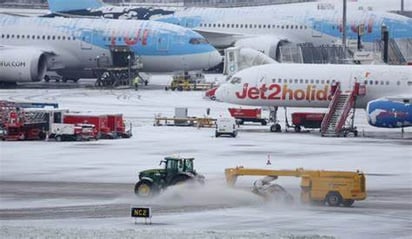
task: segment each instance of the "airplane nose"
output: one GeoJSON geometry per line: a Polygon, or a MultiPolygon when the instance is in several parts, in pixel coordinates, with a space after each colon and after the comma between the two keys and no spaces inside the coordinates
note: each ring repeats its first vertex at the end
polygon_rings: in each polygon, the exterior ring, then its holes
{"type": "Polygon", "coordinates": [[[217,101],[225,102],[226,101],[225,92],[224,94],[225,90],[225,84],[223,84],[219,86],[215,92],[215,97],[217,101]]]}
{"type": "Polygon", "coordinates": [[[216,50],[215,50],[209,53],[209,68],[210,68],[214,67],[221,63],[223,58],[222,57],[218,51],[216,50]]]}

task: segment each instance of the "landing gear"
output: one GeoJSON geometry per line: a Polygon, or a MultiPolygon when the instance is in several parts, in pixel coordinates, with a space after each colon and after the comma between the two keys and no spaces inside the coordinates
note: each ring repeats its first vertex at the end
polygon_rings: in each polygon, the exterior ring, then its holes
{"type": "Polygon", "coordinates": [[[273,132],[281,132],[281,125],[278,123],[277,119],[277,115],[278,107],[276,106],[272,108],[270,106],[270,121],[275,123],[272,126],[271,124],[270,131],[273,132]]]}

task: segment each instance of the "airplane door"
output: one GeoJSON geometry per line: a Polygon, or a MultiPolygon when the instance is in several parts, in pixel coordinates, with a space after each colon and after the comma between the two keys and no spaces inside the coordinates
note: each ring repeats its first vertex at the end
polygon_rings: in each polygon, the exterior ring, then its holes
{"type": "Polygon", "coordinates": [[[159,51],[167,51],[169,47],[169,35],[164,33],[161,33],[158,35],[157,48],[159,51]]]}
{"type": "Polygon", "coordinates": [[[318,38],[322,37],[323,33],[322,35],[322,23],[320,22],[314,22],[314,24],[312,30],[312,37],[314,37],[318,38]]]}
{"type": "Polygon", "coordinates": [[[85,31],[87,32],[82,32],[81,41],[81,49],[84,50],[91,50],[92,48],[93,32],[89,31],[85,31]]]}

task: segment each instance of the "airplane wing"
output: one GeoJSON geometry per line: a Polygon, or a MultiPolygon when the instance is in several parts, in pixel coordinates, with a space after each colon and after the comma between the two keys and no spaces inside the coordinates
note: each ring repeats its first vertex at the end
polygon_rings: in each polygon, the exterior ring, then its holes
{"type": "Polygon", "coordinates": [[[29,16],[21,14],[6,12],[0,12],[0,14],[5,15],[13,16],[18,17],[29,17],[29,16]]]}
{"type": "Polygon", "coordinates": [[[220,31],[211,31],[203,29],[196,29],[192,29],[197,32],[207,39],[211,44],[217,48],[226,48],[234,45],[237,40],[248,37],[249,36],[247,36],[243,34],[231,33],[220,31]]]}

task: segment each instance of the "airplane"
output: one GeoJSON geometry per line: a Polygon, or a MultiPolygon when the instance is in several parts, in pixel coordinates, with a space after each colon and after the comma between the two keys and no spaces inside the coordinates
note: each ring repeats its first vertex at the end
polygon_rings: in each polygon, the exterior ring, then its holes
{"type": "MultiPolygon", "coordinates": [[[[341,44],[343,28],[342,21],[342,4],[337,1],[333,3],[327,2],[311,2],[251,7],[219,8],[198,8],[194,7],[176,11],[171,15],[154,16],[150,19],[178,25],[192,29],[204,36],[212,45],[219,49],[224,49],[231,46],[250,48],[264,53],[276,61],[280,59],[280,47],[286,44],[311,43],[316,46],[326,45],[341,44]]],[[[362,33],[362,43],[364,47],[373,46],[374,42],[381,39],[381,27],[386,25],[391,39],[412,39],[412,19],[392,13],[370,11],[366,9],[360,10],[358,4],[349,2],[347,18],[347,40],[358,40],[358,26],[362,33]]],[[[91,9],[101,1],[95,0],[90,0],[75,6],[78,8],[91,9]]],[[[64,0],[49,0],[49,3],[58,2],[64,0]]]]}
{"type": "Polygon", "coordinates": [[[152,16],[157,15],[166,15],[170,14],[174,12],[174,10],[167,10],[166,7],[162,8],[148,7],[130,7],[114,6],[106,4],[99,0],[73,0],[69,1],[65,0],[48,0],[50,12],[52,13],[44,15],[44,17],[53,17],[57,16],[70,17],[99,17],[115,19],[126,19],[145,20],[149,20],[152,16]]]}
{"type": "MultiPolygon", "coordinates": [[[[320,64],[284,64],[269,64],[251,67],[240,71],[235,74],[225,83],[219,86],[215,93],[215,97],[219,101],[242,105],[255,106],[274,107],[274,121],[276,122],[277,107],[293,107],[328,108],[332,98],[331,87],[339,82],[342,90],[346,91],[353,88],[356,82],[363,85],[366,93],[364,96],[358,96],[355,107],[367,109],[368,121],[372,126],[395,128],[412,126],[412,66],[364,65],[342,65],[320,64]]],[[[271,131],[280,131],[280,125],[277,123],[271,127],[271,131]]]]}
{"type": "Polygon", "coordinates": [[[42,80],[46,71],[55,71],[65,79],[71,79],[76,81],[80,78],[96,78],[92,69],[103,65],[114,66],[127,65],[130,57],[134,55],[140,57],[143,67],[141,72],[169,72],[185,70],[196,70],[207,69],[221,63],[221,57],[217,50],[212,46],[199,34],[189,29],[170,24],[151,21],[136,21],[101,19],[83,19],[20,17],[0,14],[0,73],[0,81],[11,83],[42,80]]]}

